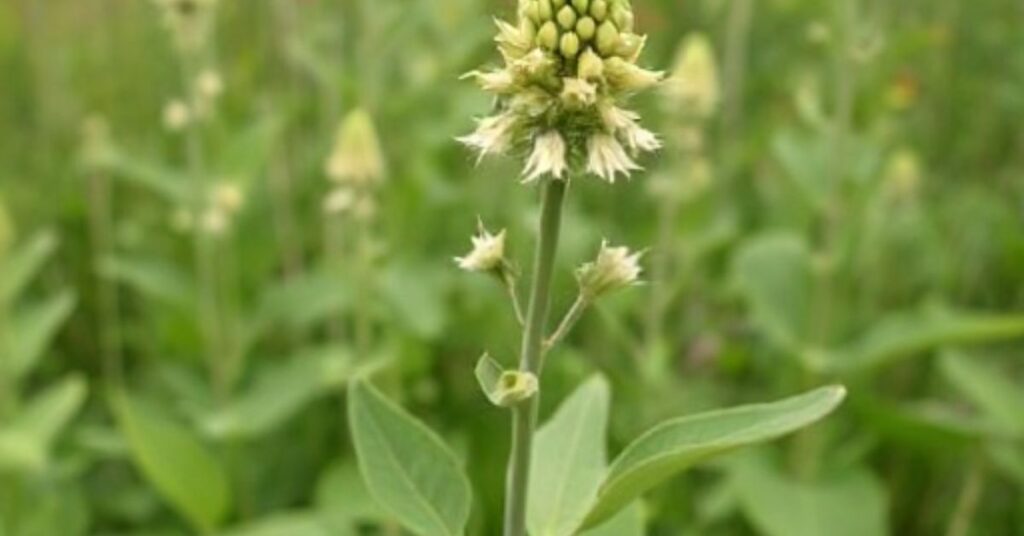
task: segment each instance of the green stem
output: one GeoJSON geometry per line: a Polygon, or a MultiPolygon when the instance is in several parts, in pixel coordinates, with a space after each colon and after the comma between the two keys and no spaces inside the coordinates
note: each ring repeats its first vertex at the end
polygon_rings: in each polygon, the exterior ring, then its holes
{"type": "MultiPolygon", "coordinates": [[[[113,385],[119,387],[122,383],[123,371],[119,317],[119,301],[117,289],[107,277],[96,277],[97,288],[98,328],[105,379],[113,385]]],[[[114,253],[113,234],[113,221],[111,211],[111,195],[109,178],[102,172],[93,170],[88,179],[89,190],[91,247],[94,267],[99,265],[101,259],[114,253]]]]}
{"type": "Polygon", "coordinates": [[[985,477],[983,463],[980,459],[976,459],[969,469],[957,500],[957,504],[946,533],[949,536],[967,536],[969,532],[983,493],[985,477]]]}
{"type": "Polygon", "coordinates": [[[582,316],[591,303],[589,299],[580,294],[575,301],[558,326],[555,331],[544,343],[544,351],[551,349],[566,337],[582,316]]]}
{"type": "MultiPolygon", "coordinates": [[[[549,180],[544,187],[539,228],[539,237],[536,251],[532,285],[523,337],[520,370],[540,376],[544,335],[550,304],[550,288],[560,229],[563,202],[568,181],[549,180]]],[[[505,509],[504,536],[526,536],[526,502],[534,432],[536,426],[539,398],[539,394],[512,409],[512,445],[508,466],[505,509]]]]}

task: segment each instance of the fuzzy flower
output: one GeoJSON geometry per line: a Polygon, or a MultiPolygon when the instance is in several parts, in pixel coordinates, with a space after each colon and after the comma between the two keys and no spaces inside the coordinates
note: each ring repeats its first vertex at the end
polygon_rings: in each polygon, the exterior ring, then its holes
{"type": "Polygon", "coordinates": [[[229,215],[236,214],[242,207],[244,203],[244,194],[242,190],[236,182],[232,180],[224,180],[215,185],[210,196],[210,204],[219,210],[229,215]]]}
{"type": "Polygon", "coordinates": [[[609,247],[607,241],[603,241],[601,247],[595,260],[581,266],[576,273],[581,295],[586,300],[591,301],[605,294],[637,283],[641,270],[639,263],[642,252],[632,252],[626,247],[609,247]]]}
{"type": "Polygon", "coordinates": [[[658,149],[660,144],[652,133],[640,127],[638,115],[620,108],[631,94],[655,86],[663,75],[636,65],[647,39],[635,32],[632,7],[629,0],[519,0],[516,22],[497,21],[496,42],[504,62],[502,68],[473,71],[467,74],[485,91],[496,96],[495,114],[478,121],[476,131],[458,140],[477,152],[480,157],[518,151],[527,154],[524,173],[529,182],[547,173],[556,178],[570,175],[569,162],[589,163],[584,170],[610,180],[617,174],[640,169],[624,151],[622,143],[634,154],[658,149]],[[619,114],[608,117],[609,109],[619,114]]]}
{"type": "Polygon", "coordinates": [[[556,179],[562,179],[567,167],[565,142],[557,131],[553,130],[536,138],[535,144],[524,171],[524,182],[531,182],[548,173],[556,179]]]}
{"type": "Polygon", "coordinates": [[[171,132],[181,132],[192,120],[193,114],[189,106],[183,100],[175,99],[166,104],[163,111],[163,123],[166,129],[171,132]]]}
{"type": "Polygon", "coordinates": [[[718,73],[713,51],[709,40],[703,34],[695,34],[686,38],[680,46],[672,75],[664,87],[665,102],[669,109],[681,111],[683,114],[704,120],[714,114],[720,99],[718,73]]]}
{"type": "Polygon", "coordinates": [[[323,202],[323,210],[325,214],[332,215],[336,215],[344,213],[353,208],[356,202],[356,198],[355,194],[350,188],[344,187],[336,187],[327,195],[323,202]]]}
{"type": "Polygon", "coordinates": [[[345,183],[357,186],[366,186],[381,181],[385,173],[385,167],[376,131],[371,117],[365,110],[357,109],[348,114],[339,128],[334,148],[326,163],[326,174],[335,183],[345,183]]]}
{"type": "Polygon", "coordinates": [[[195,81],[197,94],[202,98],[210,100],[217,99],[223,93],[224,87],[223,81],[220,75],[216,70],[210,69],[204,69],[198,76],[195,81]]]}
{"type": "Polygon", "coordinates": [[[613,136],[606,134],[597,134],[588,139],[587,155],[587,171],[613,184],[619,172],[628,177],[632,171],[639,170],[640,166],[633,161],[619,142],[613,136]]]}
{"type": "Polygon", "coordinates": [[[478,223],[478,235],[471,237],[473,248],[470,253],[463,257],[456,257],[455,262],[462,270],[477,272],[499,272],[504,269],[506,263],[504,254],[505,242],[505,230],[500,231],[497,235],[493,235],[486,230],[481,222],[478,223]]]}

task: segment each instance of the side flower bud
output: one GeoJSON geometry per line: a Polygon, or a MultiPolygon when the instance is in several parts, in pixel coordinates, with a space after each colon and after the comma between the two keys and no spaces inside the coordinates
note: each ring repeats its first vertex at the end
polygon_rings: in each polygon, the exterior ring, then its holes
{"type": "Polygon", "coordinates": [[[579,285],[581,297],[585,300],[592,301],[610,292],[636,284],[640,273],[639,259],[643,253],[629,251],[627,247],[610,247],[605,240],[595,260],[583,265],[577,270],[576,275],[579,285]]]}
{"type": "Polygon", "coordinates": [[[365,185],[380,181],[384,175],[384,163],[376,131],[370,116],[365,110],[358,109],[351,112],[345,119],[339,129],[334,149],[328,160],[326,169],[328,177],[335,182],[365,185]]]}
{"type": "Polygon", "coordinates": [[[455,262],[461,269],[473,272],[494,273],[500,275],[507,265],[504,254],[505,242],[505,230],[500,231],[497,235],[491,235],[480,221],[478,222],[478,235],[471,237],[473,248],[465,257],[456,257],[455,262]]]}

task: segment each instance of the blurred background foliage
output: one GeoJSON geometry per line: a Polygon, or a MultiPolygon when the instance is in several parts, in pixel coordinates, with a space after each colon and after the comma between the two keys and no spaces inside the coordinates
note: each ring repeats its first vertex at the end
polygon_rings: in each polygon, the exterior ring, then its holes
{"type": "MultiPolygon", "coordinates": [[[[481,349],[510,364],[519,341],[501,289],[482,278],[458,273],[449,259],[464,252],[479,214],[491,228],[505,227],[521,268],[529,265],[537,191],[518,185],[515,159],[480,163],[455,142],[490,105],[460,74],[497,58],[491,44],[493,14],[512,16],[511,0],[219,0],[200,53],[186,54],[167,29],[166,3],[137,0],[8,0],[0,9],[0,536],[229,534],[240,535],[402,534],[366,493],[354,464],[343,411],[345,384],[354,375],[375,372],[379,385],[442,433],[468,464],[477,498],[471,534],[496,534],[508,434],[506,418],[479,394],[470,369],[481,349]],[[368,111],[376,127],[385,172],[377,184],[350,188],[327,180],[339,123],[355,108],[368,111]]],[[[708,36],[717,65],[720,98],[715,113],[696,124],[656,94],[636,102],[668,144],[640,176],[613,187],[586,176],[574,182],[556,284],[572,289],[572,267],[592,256],[602,238],[650,249],[647,284],[602,303],[553,357],[544,388],[545,413],[593,369],[606,372],[615,386],[611,449],[662,418],[726,404],[768,399],[827,382],[845,382],[851,398],[836,417],[779,444],[691,472],[646,500],[647,535],[1024,535],[1024,90],[1024,3],[1012,0],[635,0],[639,27],[651,35],[643,63],[670,71],[680,43],[695,31],[708,36]]],[[[572,301],[570,292],[555,297],[556,309],[572,301]]]]}

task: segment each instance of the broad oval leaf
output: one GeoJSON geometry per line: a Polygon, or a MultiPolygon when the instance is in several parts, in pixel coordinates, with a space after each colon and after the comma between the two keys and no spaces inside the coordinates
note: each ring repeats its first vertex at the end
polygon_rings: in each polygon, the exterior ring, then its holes
{"type": "Polygon", "coordinates": [[[763,461],[745,460],[731,470],[731,480],[744,513],[762,535],[773,536],[886,536],[888,532],[888,501],[882,484],[866,469],[856,468],[815,481],[807,482],[791,480],[763,461]]]}
{"type": "Polygon", "coordinates": [[[22,470],[42,470],[48,461],[52,444],[58,435],[79,410],[87,395],[87,382],[79,375],[71,375],[32,398],[28,403],[7,426],[0,428],[0,467],[22,470]]]}
{"type": "Polygon", "coordinates": [[[298,413],[313,400],[344,385],[353,369],[352,360],[345,349],[337,347],[326,347],[301,352],[285,362],[266,367],[258,372],[251,386],[214,413],[204,417],[201,423],[204,432],[219,438],[229,438],[251,439],[270,432],[298,413]]]}
{"type": "Polygon", "coordinates": [[[118,427],[128,446],[134,461],[145,477],[163,498],[168,502],[200,532],[210,532],[222,522],[229,511],[231,499],[228,477],[224,468],[191,431],[181,426],[151,407],[144,406],[126,393],[112,395],[111,401],[118,427]]]}
{"type": "Polygon", "coordinates": [[[538,430],[534,439],[527,514],[527,525],[532,536],[572,536],[580,527],[595,499],[606,469],[606,432],[610,400],[610,389],[606,379],[598,374],[582,385],[560,406],[552,417],[538,430]]]}
{"type": "Polygon", "coordinates": [[[469,516],[471,499],[470,486],[457,458],[434,432],[385,397],[365,381],[356,381],[349,388],[349,417],[352,434],[361,472],[373,497],[388,510],[409,530],[421,536],[455,536],[463,534],[469,516]]]}
{"type": "Polygon", "coordinates": [[[776,402],[738,407],[670,420],[655,427],[630,444],[613,463],[600,490],[596,504],[587,517],[585,527],[596,526],[647,491],[679,472],[707,459],[741,447],[775,439],[817,421],[835,409],[844,398],[846,391],[842,386],[828,386],[776,402]]]}
{"type": "Polygon", "coordinates": [[[639,501],[636,501],[629,506],[623,509],[608,520],[600,525],[594,528],[581,533],[581,536],[644,536],[645,532],[645,524],[643,504],[639,501]]]}

